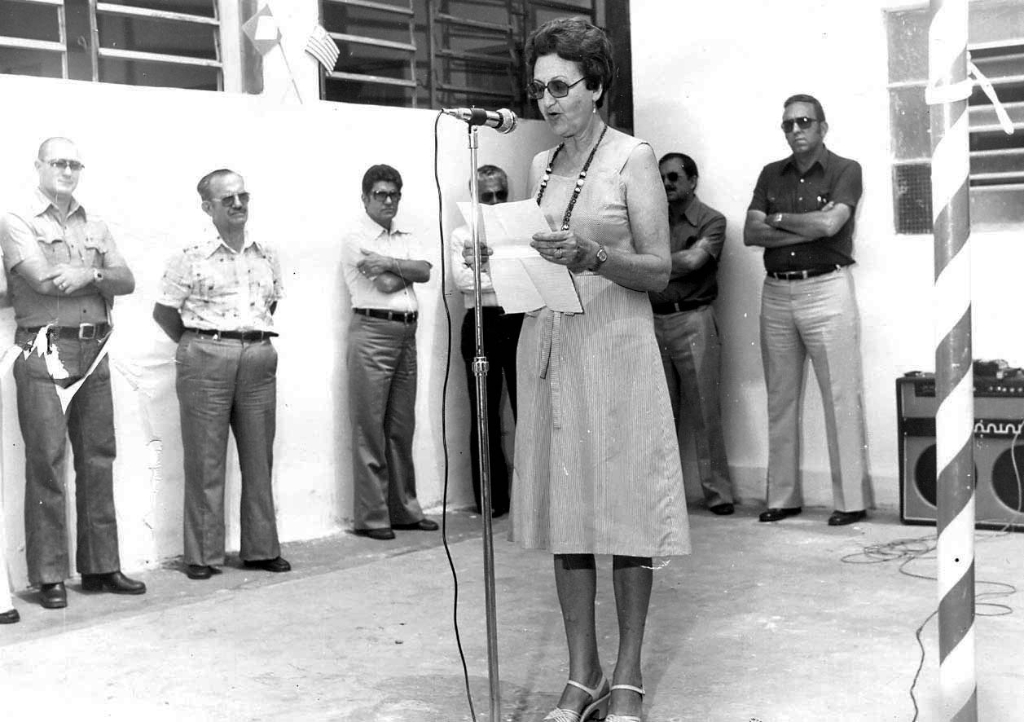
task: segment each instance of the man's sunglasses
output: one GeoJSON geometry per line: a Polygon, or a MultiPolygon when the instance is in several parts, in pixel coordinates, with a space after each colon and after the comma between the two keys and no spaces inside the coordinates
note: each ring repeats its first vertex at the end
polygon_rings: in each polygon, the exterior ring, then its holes
{"type": "Polygon", "coordinates": [[[793,131],[795,124],[799,129],[804,130],[808,129],[817,119],[808,117],[800,117],[793,119],[787,119],[782,121],[781,128],[787,134],[793,131]]]}
{"type": "Polygon", "coordinates": [[[508,190],[500,190],[498,191],[493,191],[483,192],[479,194],[479,200],[484,203],[502,202],[506,202],[508,198],[508,190]]]}
{"type": "Polygon", "coordinates": [[[390,191],[378,190],[371,193],[372,198],[376,201],[382,203],[388,200],[391,200],[396,202],[400,200],[402,195],[400,191],[390,191]]]}
{"type": "Polygon", "coordinates": [[[250,198],[250,192],[243,192],[214,199],[211,199],[211,202],[219,202],[223,207],[228,208],[233,207],[237,200],[239,205],[248,205],[250,198]]]}
{"type": "Polygon", "coordinates": [[[667,181],[671,183],[676,183],[682,177],[682,174],[673,171],[662,175],[663,182],[667,181]]]}
{"type": "Polygon", "coordinates": [[[50,167],[63,171],[69,169],[74,172],[79,172],[84,168],[84,164],[77,160],[59,159],[54,159],[47,161],[47,162],[50,167]]]}
{"type": "Polygon", "coordinates": [[[534,80],[526,86],[526,94],[531,99],[537,100],[543,98],[546,89],[554,98],[562,98],[568,95],[570,89],[584,80],[586,78],[582,77],[571,84],[559,79],[554,79],[545,84],[538,80],[534,80]]]}

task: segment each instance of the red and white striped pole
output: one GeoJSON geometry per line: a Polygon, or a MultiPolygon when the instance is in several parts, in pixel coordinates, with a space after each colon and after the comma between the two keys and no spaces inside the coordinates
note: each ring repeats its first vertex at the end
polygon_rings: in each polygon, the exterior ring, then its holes
{"type": "Polygon", "coordinates": [[[935,282],[936,393],[939,404],[936,419],[937,450],[939,650],[942,720],[977,722],[977,692],[975,654],[975,595],[974,534],[975,514],[973,447],[974,414],[971,321],[968,98],[972,88],[967,76],[968,0],[930,0],[928,102],[930,106],[932,141],[932,187],[935,282]]]}

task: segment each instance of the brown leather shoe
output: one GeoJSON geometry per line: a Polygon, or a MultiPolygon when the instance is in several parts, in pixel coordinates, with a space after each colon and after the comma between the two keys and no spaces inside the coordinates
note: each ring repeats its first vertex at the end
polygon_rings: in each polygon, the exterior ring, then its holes
{"type": "Polygon", "coordinates": [[[432,520],[425,518],[409,524],[397,524],[393,525],[393,529],[404,530],[435,531],[439,530],[439,525],[432,520]]]}
{"type": "Polygon", "coordinates": [[[720,515],[732,515],[735,511],[734,503],[725,502],[708,507],[713,514],[720,515]]]}
{"type": "Polygon", "coordinates": [[[276,573],[287,572],[291,570],[291,565],[285,560],[280,555],[273,559],[255,560],[243,560],[243,566],[247,568],[253,568],[276,573]]]}
{"type": "Polygon", "coordinates": [[[40,587],[40,602],[42,607],[48,609],[59,609],[67,607],[67,598],[65,585],[62,581],[56,583],[42,584],[40,587]]]}
{"type": "Polygon", "coordinates": [[[362,529],[357,529],[353,530],[353,533],[360,536],[364,536],[376,540],[391,540],[395,539],[394,531],[390,528],[384,528],[362,529]]]}
{"type": "Polygon", "coordinates": [[[2,613],[0,613],[0,624],[14,624],[21,620],[17,609],[12,609],[2,613]]]}
{"type": "Polygon", "coordinates": [[[866,510],[850,511],[841,511],[837,510],[832,513],[828,520],[828,526],[841,526],[850,524],[862,520],[866,518],[866,510]]]}
{"type": "Polygon", "coordinates": [[[82,574],[82,590],[88,592],[106,592],[118,594],[137,595],[146,593],[146,585],[142,582],[130,579],[121,572],[116,571],[111,573],[99,574],[82,574]]]}
{"type": "Polygon", "coordinates": [[[792,507],[790,508],[770,508],[760,514],[759,519],[760,522],[774,522],[782,520],[788,517],[799,515],[802,511],[802,507],[792,507]]]}
{"type": "Polygon", "coordinates": [[[213,575],[221,573],[221,570],[213,566],[205,565],[187,564],[185,570],[186,574],[190,579],[197,580],[205,580],[210,579],[213,575]]]}

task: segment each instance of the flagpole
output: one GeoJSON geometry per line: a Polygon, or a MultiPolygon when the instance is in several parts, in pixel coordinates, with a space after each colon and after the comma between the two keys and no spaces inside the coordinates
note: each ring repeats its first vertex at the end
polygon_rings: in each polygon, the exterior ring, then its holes
{"type": "Polygon", "coordinates": [[[287,57],[283,43],[279,43],[278,47],[280,49],[285,66],[287,70],[300,105],[304,103],[296,80],[287,57]]]}

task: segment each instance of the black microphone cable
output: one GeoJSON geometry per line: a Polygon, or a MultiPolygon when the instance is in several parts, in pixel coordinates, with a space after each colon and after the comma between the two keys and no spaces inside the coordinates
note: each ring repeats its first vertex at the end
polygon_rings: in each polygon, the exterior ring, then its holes
{"type": "Polygon", "coordinates": [[[447,275],[447,260],[443,223],[443,200],[438,168],[439,146],[438,125],[444,113],[438,112],[434,125],[434,177],[438,206],[437,216],[440,251],[441,289],[446,322],[445,369],[442,388],[441,423],[442,448],[444,453],[443,469],[442,524],[441,528],[443,545],[453,580],[453,598],[452,621],[456,644],[461,662],[467,699],[472,720],[477,721],[470,686],[467,664],[462,644],[458,620],[459,582],[447,537],[447,516],[449,481],[449,472],[446,418],[447,414],[447,391],[451,368],[452,323],[451,313],[444,286],[447,275]]]}

